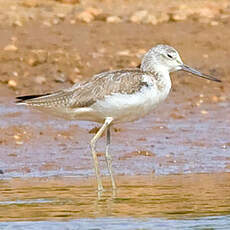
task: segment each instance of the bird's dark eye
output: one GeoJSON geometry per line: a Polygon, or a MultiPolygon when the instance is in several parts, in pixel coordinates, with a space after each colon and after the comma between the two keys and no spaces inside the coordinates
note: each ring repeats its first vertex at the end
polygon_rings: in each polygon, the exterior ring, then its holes
{"type": "Polygon", "coordinates": [[[168,57],[172,59],[173,57],[169,54],[167,54],[168,57]]]}

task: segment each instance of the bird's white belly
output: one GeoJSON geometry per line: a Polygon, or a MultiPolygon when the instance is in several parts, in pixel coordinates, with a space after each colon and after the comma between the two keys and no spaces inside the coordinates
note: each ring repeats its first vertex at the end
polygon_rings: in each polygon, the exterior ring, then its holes
{"type": "Polygon", "coordinates": [[[154,86],[148,87],[143,87],[141,91],[133,94],[115,94],[105,97],[104,99],[97,102],[90,107],[94,112],[96,116],[103,118],[107,117],[111,117],[114,119],[114,123],[124,122],[136,120],[144,116],[150,112],[163,100],[167,97],[169,91],[160,91],[154,86]]]}

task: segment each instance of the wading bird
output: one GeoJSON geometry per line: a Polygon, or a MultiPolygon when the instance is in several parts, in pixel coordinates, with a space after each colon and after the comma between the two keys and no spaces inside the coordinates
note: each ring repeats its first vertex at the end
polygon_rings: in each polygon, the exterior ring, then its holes
{"type": "Polygon", "coordinates": [[[17,97],[17,103],[35,107],[42,110],[67,119],[95,121],[103,124],[90,143],[94,164],[98,187],[98,191],[104,190],[103,188],[95,147],[97,141],[106,129],[107,137],[105,155],[108,168],[111,179],[113,189],[116,189],[116,185],[112,171],[111,156],[109,152],[110,138],[110,128],[112,124],[117,123],[134,121],[148,114],[161,102],[167,98],[171,88],[171,81],[169,73],[181,70],[186,71],[203,78],[214,81],[220,82],[220,80],[208,75],[202,73],[184,64],[183,63],[177,51],[173,48],[167,45],[157,45],[149,50],[143,57],[140,68],[126,69],[104,72],[93,76],[89,81],[78,83],[67,89],[60,90],[56,92],[42,95],[33,95],[17,97]]]}

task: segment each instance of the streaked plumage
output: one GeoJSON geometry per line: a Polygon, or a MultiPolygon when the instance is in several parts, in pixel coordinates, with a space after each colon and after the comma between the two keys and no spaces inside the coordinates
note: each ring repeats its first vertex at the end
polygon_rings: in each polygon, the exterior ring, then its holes
{"type": "Polygon", "coordinates": [[[54,114],[68,119],[89,120],[104,123],[101,128],[91,141],[91,145],[98,185],[98,190],[103,190],[95,149],[96,142],[107,128],[106,160],[111,178],[113,190],[116,187],[111,168],[111,158],[108,149],[110,142],[110,126],[114,123],[132,121],[144,116],[149,113],[162,101],[167,97],[171,88],[171,82],[169,73],[180,70],[184,70],[192,73],[204,78],[215,81],[220,81],[210,76],[203,74],[196,70],[184,65],[179,55],[175,49],[166,45],[159,45],[149,50],[145,55],[142,61],[140,68],[118,70],[105,72],[95,75],[88,81],[74,85],[68,89],[60,90],[53,93],[42,95],[21,96],[17,98],[19,104],[25,104],[54,114]]]}
{"type": "MultiPolygon", "coordinates": [[[[105,117],[113,117],[114,111],[106,108],[106,111],[100,114],[96,111],[97,109],[98,102],[104,102],[120,95],[120,103],[117,101],[118,108],[115,109],[119,112],[119,106],[126,107],[126,113],[129,112],[129,106],[133,106],[131,104],[133,101],[135,107],[137,101],[140,96],[144,99],[141,95],[142,91],[156,91],[152,96],[153,100],[156,98],[155,94],[162,91],[165,85],[162,81],[159,81],[159,77],[157,73],[146,72],[140,69],[123,69],[125,70],[120,70],[105,72],[96,75],[89,81],[80,84],[76,84],[72,87],[68,89],[64,89],[50,94],[31,96],[18,97],[18,103],[25,103],[31,106],[37,107],[42,110],[47,110],[56,115],[69,119],[89,120],[99,122],[104,122],[105,117]],[[134,100],[126,100],[126,95],[136,95],[134,100]],[[92,113],[92,116],[88,113],[92,113]]],[[[124,120],[124,115],[119,116],[119,113],[114,119],[114,122],[120,122],[120,117],[124,120]]],[[[125,118],[128,120],[133,120],[136,118],[130,119],[125,118]]],[[[144,105],[142,101],[140,106],[144,105]]],[[[139,112],[136,116],[140,116],[139,112]]],[[[144,116],[146,113],[143,113],[144,116]]]]}

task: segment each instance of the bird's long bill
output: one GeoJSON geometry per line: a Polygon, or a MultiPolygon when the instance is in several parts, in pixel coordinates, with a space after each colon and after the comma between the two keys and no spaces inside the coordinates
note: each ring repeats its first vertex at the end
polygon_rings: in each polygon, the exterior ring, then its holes
{"type": "Polygon", "coordinates": [[[186,65],[181,65],[181,69],[187,72],[189,72],[202,78],[203,78],[213,81],[220,82],[222,81],[218,79],[206,74],[204,74],[195,69],[192,68],[186,65]]]}

